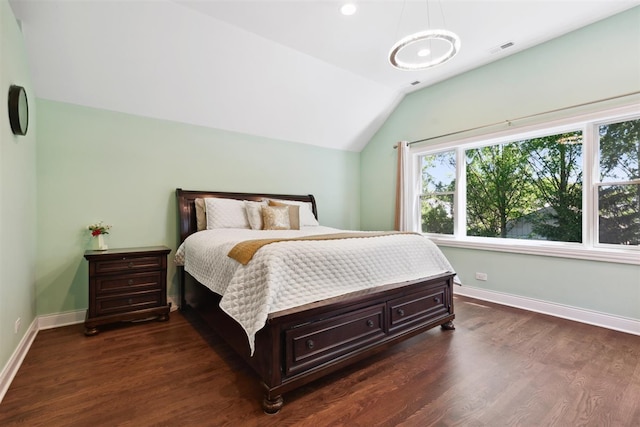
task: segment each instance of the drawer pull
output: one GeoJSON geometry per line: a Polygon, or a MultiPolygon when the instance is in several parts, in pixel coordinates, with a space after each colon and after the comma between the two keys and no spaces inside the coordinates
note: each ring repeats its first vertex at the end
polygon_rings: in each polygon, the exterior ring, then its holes
{"type": "Polygon", "coordinates": [[[434,297],[434,302],[436,303],[440,303],[440,298],[436,297],[434,297]]]}
{"type": "Polygon", "coordinates": [[[306,345],[308,349],[313,349],[315,345],[314,341],[310,339],[306,341],[306,345]]]}
{"type": "Polygon", "coordinates": [[[368,327],[372,327],[374,326],[374,322],[372,320],[368,319],[366,323],[368,327]]]}
{"type": "Polygon", "coordinates": [[[128,264],[128,268],[132,268],[133,266],[133,262],[129,262],[128,264]]]}
{"type": "Polygon", "coordinates": [[[133,283],[133,279],[129,279],[128,281],[128,285],[132,285],[133,283]]]}
{"type": "Polygon", "coordinates": [[[404,316],[405,313],[403,309],[399,309],[398,308],[397,313],[399,316],[404,316]]]}

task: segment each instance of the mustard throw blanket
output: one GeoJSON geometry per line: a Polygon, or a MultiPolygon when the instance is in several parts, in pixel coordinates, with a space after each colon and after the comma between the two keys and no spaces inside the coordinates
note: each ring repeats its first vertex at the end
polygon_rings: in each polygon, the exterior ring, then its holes
{"type": "Polygon", "coordinates": [[[332,240],[358,238],[365,238],[376,237],[399,234],[417,234],[419,233],[407,232],[390,231],[386,232],[372,232],[368,233],[358,232],[360,233],[348,232],[308,236],[295,238],[277,238],[249,240],[238,243],[229,251],[228,256],[244,265],[248,264],[259,249],[266,245],[273,243],[287,241],[323,240],[332,240]]]}

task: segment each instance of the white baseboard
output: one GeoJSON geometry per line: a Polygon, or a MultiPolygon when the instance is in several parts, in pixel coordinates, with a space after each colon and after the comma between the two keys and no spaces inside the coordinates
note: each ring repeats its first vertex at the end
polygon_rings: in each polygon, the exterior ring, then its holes
{"type": "Polygon", "coordinates": [[[68,325],[81,323],[84,321],[86,310],[79,310],[77,311],[67,312],[56,314],[40,316],[36,317],[23,337],[16,349],[0,374],[0,401],[1,403],[12,381],[19,369],[35,338],[39,330],[49,329],[68,325]]]}
{"type": "Polygon", "coordinates": [[[640,335],[640,320],[603,313],[530,298],[503,293],[495,291],[465,286],[454,286],[454,294],[458,295],[465,296],[531,311],[580,322],[636,335],[640,335]]]}
{"type": "Polygon", "coordinates": [[[0,373],[0,403],[1,403],[13,379],[17,373],[36,336],[38,331],[38,319],[36,318],[31,324],[15,350],[3,369],[0,373]]]}
{"type": "Polygon", "coordinates": [[[38,330],[44,330],[59,327],[80,323],[84,322],[85,318],[86,310],[75,310],[77,311],[72,311],[48,315],[42,315],[38,317],[38,330]]]}

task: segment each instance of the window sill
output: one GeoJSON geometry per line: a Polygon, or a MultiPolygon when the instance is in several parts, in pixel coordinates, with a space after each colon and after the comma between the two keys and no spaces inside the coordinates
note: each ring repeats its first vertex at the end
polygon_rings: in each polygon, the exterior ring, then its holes
{"type": "Polygon", "coordinates": [[[484,238],[480,241],[473,239],[457,239],[424,234],[439,246],[463,248],[468,249],[485,250],[532,255],[568,258],[584,260],[640,265],[640,251],[635,248],[626,249],[606,248],[586,248],[579,244],[552,242],[543,243],[539,242],[520,241],[515,239],[498,239],[484,238]]]}

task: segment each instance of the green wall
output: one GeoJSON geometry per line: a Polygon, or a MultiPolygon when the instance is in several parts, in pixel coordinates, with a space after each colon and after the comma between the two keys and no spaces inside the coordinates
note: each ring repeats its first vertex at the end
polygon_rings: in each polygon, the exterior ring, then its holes
{"type": "Polygon", "coordinates": [[[35,318],[36,206],[36,172],[35,168],[36,144],[36,107],[27,64],[26,53],[21,33],[7,0],[0,0],[0,86],[2,107],[0,117],[0,372],[6,364],[35,318]],[[31,104],[29,129],[26,136],[14,136],[11,130],[6,107],[8,87],[12,84],[24,86],[31,104]],[[14,325],[17,318],[21,318],[21,326],[18,333],[14,333],[14,325]]]}
{"type": "MultiPolygon", "coordinates": [[[[361,225],[364,230],[391,229],[393,225],[396,155],[393,145],[400,140],[411,141],[628,93],[640,90],[640,6],[561,37],[408,95],[361,153],[361,225]]],[[[463,249],[444,248],[446,254],[467,285],[633,318],[640,319],[640,267],[612,263],[594,262],[463,249]],[[488,282],[475,282],[474,271],[490,272],[488,282]]]]}
{"type": "MultiPolygon", "coordinates": [[[[83,258],[84,251],[94,246],[85,226],[102,219],[113,226],[106,240],[109,247],[132,247],[163,244],[175,250],[177,246],[177,225],[175,189],[210,190],[302,194],[314,194],[317,200],[321,225],[359,229],[359,153],[334,150],[124,114],[39,99],[37,170],[39,212],[38,216],[37,311],[39,315],[87,308],[87,265],[83,258]]],[[[169,271],[169,296],[176,298],[178,290],[175,269],[171,263],[169,271]]]]}

